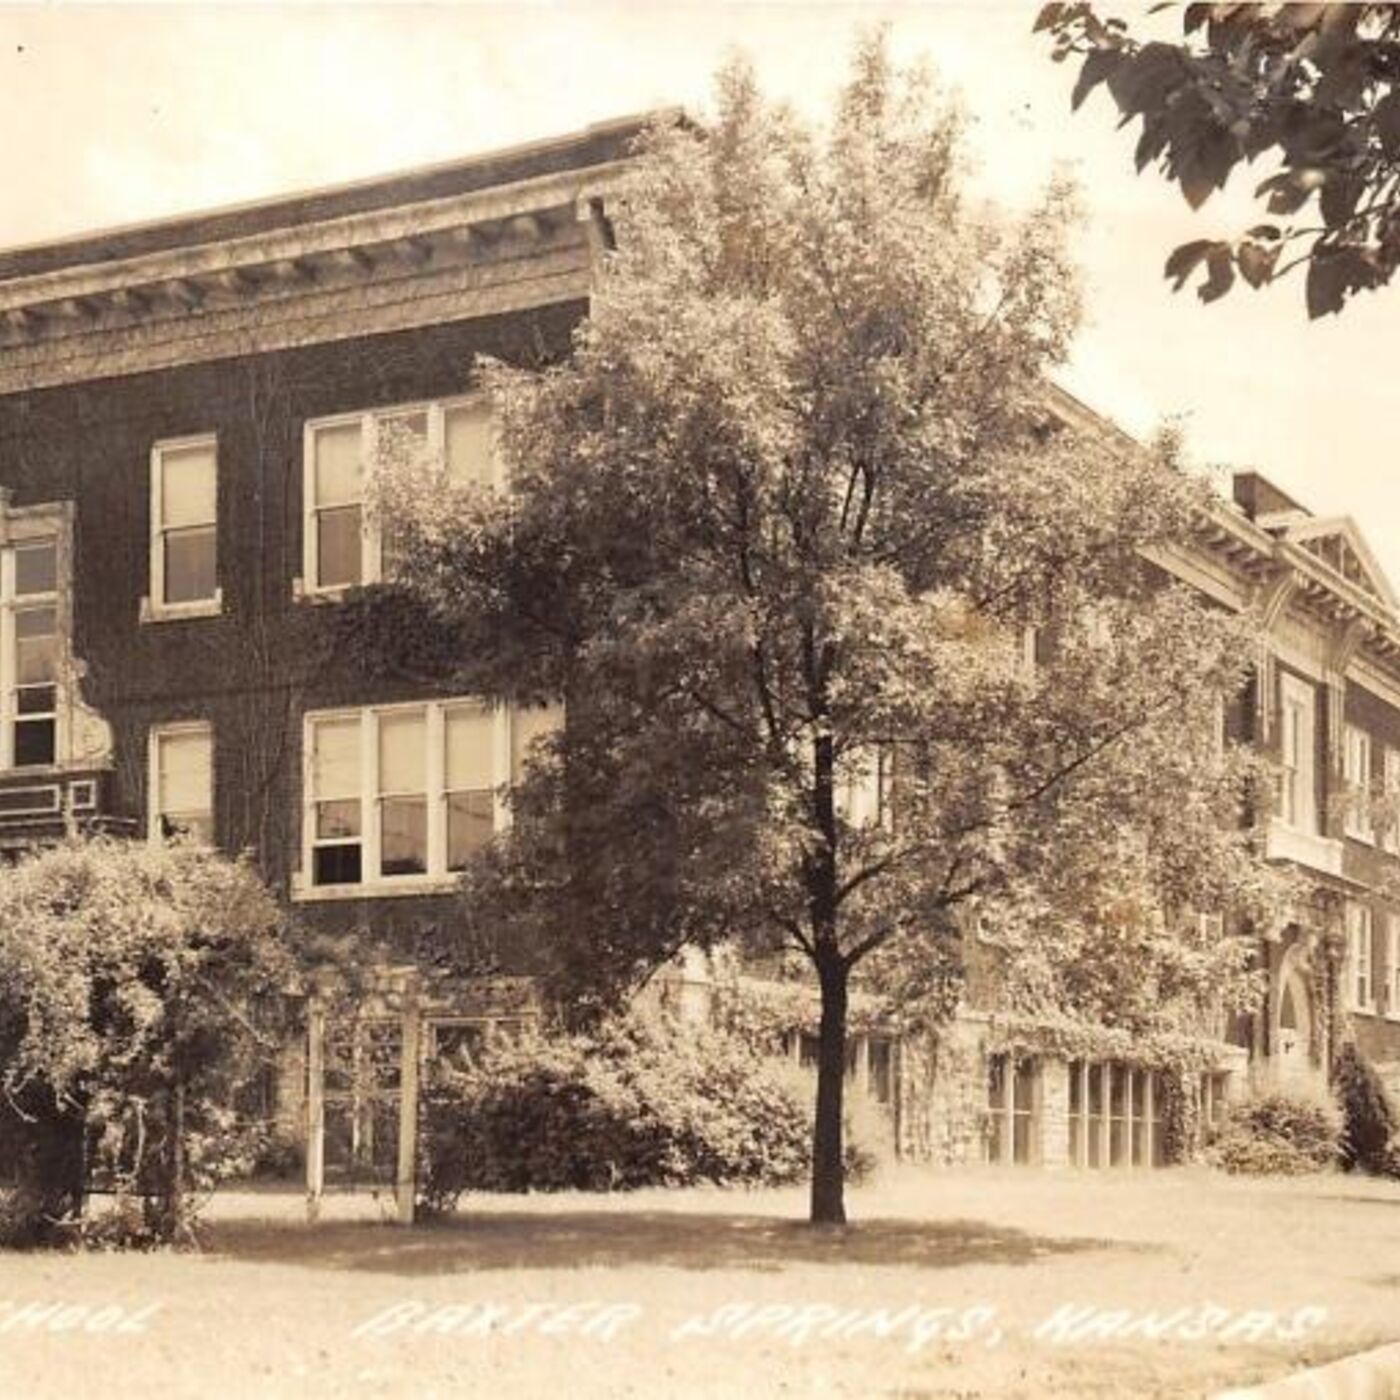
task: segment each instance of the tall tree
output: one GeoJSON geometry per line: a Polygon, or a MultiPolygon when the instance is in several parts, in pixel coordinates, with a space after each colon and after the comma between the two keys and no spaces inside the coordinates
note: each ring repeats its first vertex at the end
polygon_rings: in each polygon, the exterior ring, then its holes
{"type": "Polygon", "coordinates": [[[1238,275],[1256,289],[1300,266],[1306,267],[1306,302],[1311,317],[1337,312],[1354,293],[1387,285],[1400,262],[1400,10],[1392,4],[1160,4],[1152,10],[1181,9],[1181,40],[1137,38],[1120,19],[1101,17],[1089,3],[1045,4],[1034,26],[1053,36],[1055,60],[1081,59],[1071,101],[1076,108],[1097,85],[1105,84],[1125,124],[1142,119],[1135,159],[1139,171],[1154,163],[1195,209],[1226,183],[1236,168],[1264,158],[1278,165],[1255,189],[1270,217],[1235,238],[1196,239],[1173,250],[1164,270],[1178,288],[1200,275],[1199,297],[1209,302],[1229,292],[1238,275]]]}
{"type": "Polygon", "coordinates": [[[829,127],[818,132],[765,101],[743,63],[722,71],[713,121],[659,126],[647,139],[614,214],[617,239],[568,362],[541,374],[489,369],[512,487],[502,496],[446,488],[435,464],[390,449],[379,465],[379,508],[393,521],[402,578],[452,640],[462,686],[518,701],[563,696],[567,723],[514,797],[514,829],[468,874],[464,914],[472,935],[547,949],[556,985],[602,1002],[626,993],[682,945],[735,940],[801,955],[822,994],[811,1219],[843,1221],[842,1098],[850,979],[868,968],[884,988],[910,996],[958,954],[964,904],[1002,897],[1000,937],[1034,927],[1056,936],[1018,941],[1016,996],[1158,1024],[1214,989],[1242,986],[1239,943],[1175,930],[1172,915],[1208,906],[1258,860],[1238,828],[1240,758],[1214,748],[1208,715],[1240,681],[1235,623],[1165,582],[1141,551],[1186,540],[1204,498],[1153,454],[1076,433],[1048,408],[1045,371],[1063,356],[1078,308],[1063,243],[1071,197],[1058,186],[1019,224],[981,216],[960,197],[959,119],[872,40],[861,46],[829,127]],[[1042,628],[1042,664],[1028,665],[1025,635],[1042,628]],[[870,796],[878,772],[894,775],[882,802],[870,796]]]}

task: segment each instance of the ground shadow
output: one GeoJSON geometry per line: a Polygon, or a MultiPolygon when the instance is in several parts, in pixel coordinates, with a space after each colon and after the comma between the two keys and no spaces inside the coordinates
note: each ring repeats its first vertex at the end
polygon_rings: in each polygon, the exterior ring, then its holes
{"type": "Polygon", "coordinates": [[[798,1222],[760,1215],[643,1209],[635,1212],[580,1210],[548,1213],[493,1211],[407,1228],[369,1222],[325,1223],[312,1227],[263,1220],[227,1221],[210,1227],[207,1250],[227,1258],[410,1276],[521,1269],[624,1268],[646,1265],[698,1270],[729,1269],[776,1272],[798,1265],[876,1266],[939,1269],[976,1265],[1022,1266],[1053,1256],[1093,1251],[1154,1252],[1155,1247],[1099,1239],[1050,1237],[969,1220],[922,1222],[899,1219],[866,1220],[843,1230],[818,1231],[798,1222]]]}

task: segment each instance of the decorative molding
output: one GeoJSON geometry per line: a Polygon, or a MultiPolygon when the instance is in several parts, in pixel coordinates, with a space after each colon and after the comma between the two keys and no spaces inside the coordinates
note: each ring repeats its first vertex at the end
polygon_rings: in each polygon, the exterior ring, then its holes
{"type": "Polygon", "coordinates": [[[199,310],[117,326],[94,327],[86,333],[0,349],[0,394],[94,380],[232,357],[410,329],[588,299],[590,288],[589,258],[581,232],[568,241],[552,239],[549,247],[512,259],[505,244],[488,260],[443,267],[426,266],[412,272],[376,265],[386,274],[339,284],[306,284],[222,306],[207,303],[199,310]]]}
{"type": "Polygon", "coordinates": [[[573,210],[585,182],[593,190],[603,175],[624,169],[620,161],[607,166],[554,173],[472,192],[287,227],[226,240],[149,253],[108,263],[86,265],[0,281],[0,311],[30,311],[77,298],[106,298],[117,292],[184,282],[199,285],[200,279],[282,264],[303,264],[309,269],[319,259],[338,260],[358,249],[370,255],[402,243],[420,260],[425,240],[482,224],[526,220],[515,231],[527,228],[532,238],[544,232],[543,219],[551,208],[573,210]]]}

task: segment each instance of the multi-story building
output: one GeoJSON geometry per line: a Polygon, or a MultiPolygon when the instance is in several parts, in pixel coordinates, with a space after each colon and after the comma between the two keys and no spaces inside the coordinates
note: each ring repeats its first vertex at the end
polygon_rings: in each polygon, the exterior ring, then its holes
{"type": "MultiPolygon", "coordinates": [[[[594,258],[611,235],[604,201],[642,123],[633,118],[540,144],[358,184],[0,253],[0,849],[12,851],[76,828],[152,837],[186,829],[254,861],[308,927],[361,937],[367,957],[403,969],[452,922],[455,872],[508,817],[501,795],[549,713],[492,708],[378,664],[371,645],[347,643],[347,592],[383,576],[386,545],[365,500],[364,465],[386,432],[421,439],[450,475],[496,480],[490,424],[473,375],[477,355],[530,365],[562,357],[587,307],[594,258]]],[[[1265,931],[1259,944],[1270,973],[1267,1003],[1231,1030],[1220,1072],[1251,1062],[1256,1075],[1319,1074],[1345,1025],[1374,1059],[1400,1071],[1400,921],[1385,892],[1400,863],[1400,832],[1361,791],[1400,789],[1400,627],[1391,590],[1351,522],[1315,519],[1258,477],[1245,476],[1202,534],[1198,551],[1165,564],[1224,605],[1260,616],[1259,684],[1238,725],[1281,760],[1281,804],[1268,836],[1271,854],[1308,872],[1333,938],[1294,928],[1265,931]]],[[[993,1158],[1088,1162],[1153,1159],[1152,1071],[995,1050],[974,1007],[961,1019],[962,1069],[930,1077],[904,1072],[915,1051],[870,1034],[854,1059],[862,1079],[897,1105],[905,1147],[942,1156],[966,1155],[988,1140],[993,1158]]],[[[445,1048],[492,1021],[529,1014],[529,950],[506,950],[496,976],[437,1004],[428,1039],[445,1048]]]]}

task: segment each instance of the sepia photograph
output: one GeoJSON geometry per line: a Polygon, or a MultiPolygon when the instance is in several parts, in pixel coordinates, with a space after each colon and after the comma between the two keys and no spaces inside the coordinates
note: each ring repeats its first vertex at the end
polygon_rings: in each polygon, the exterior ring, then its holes
{"type": "Polygon", "coordinates": [[[1383,351],[1400,343],[1400,5],[996,0],[444,0],[440,3],[0,3],[0,1055],[0,1400],[435,1397],[726,1400],[1382,1400],[1400,1395],[1400,407],[1383,351]]]}

